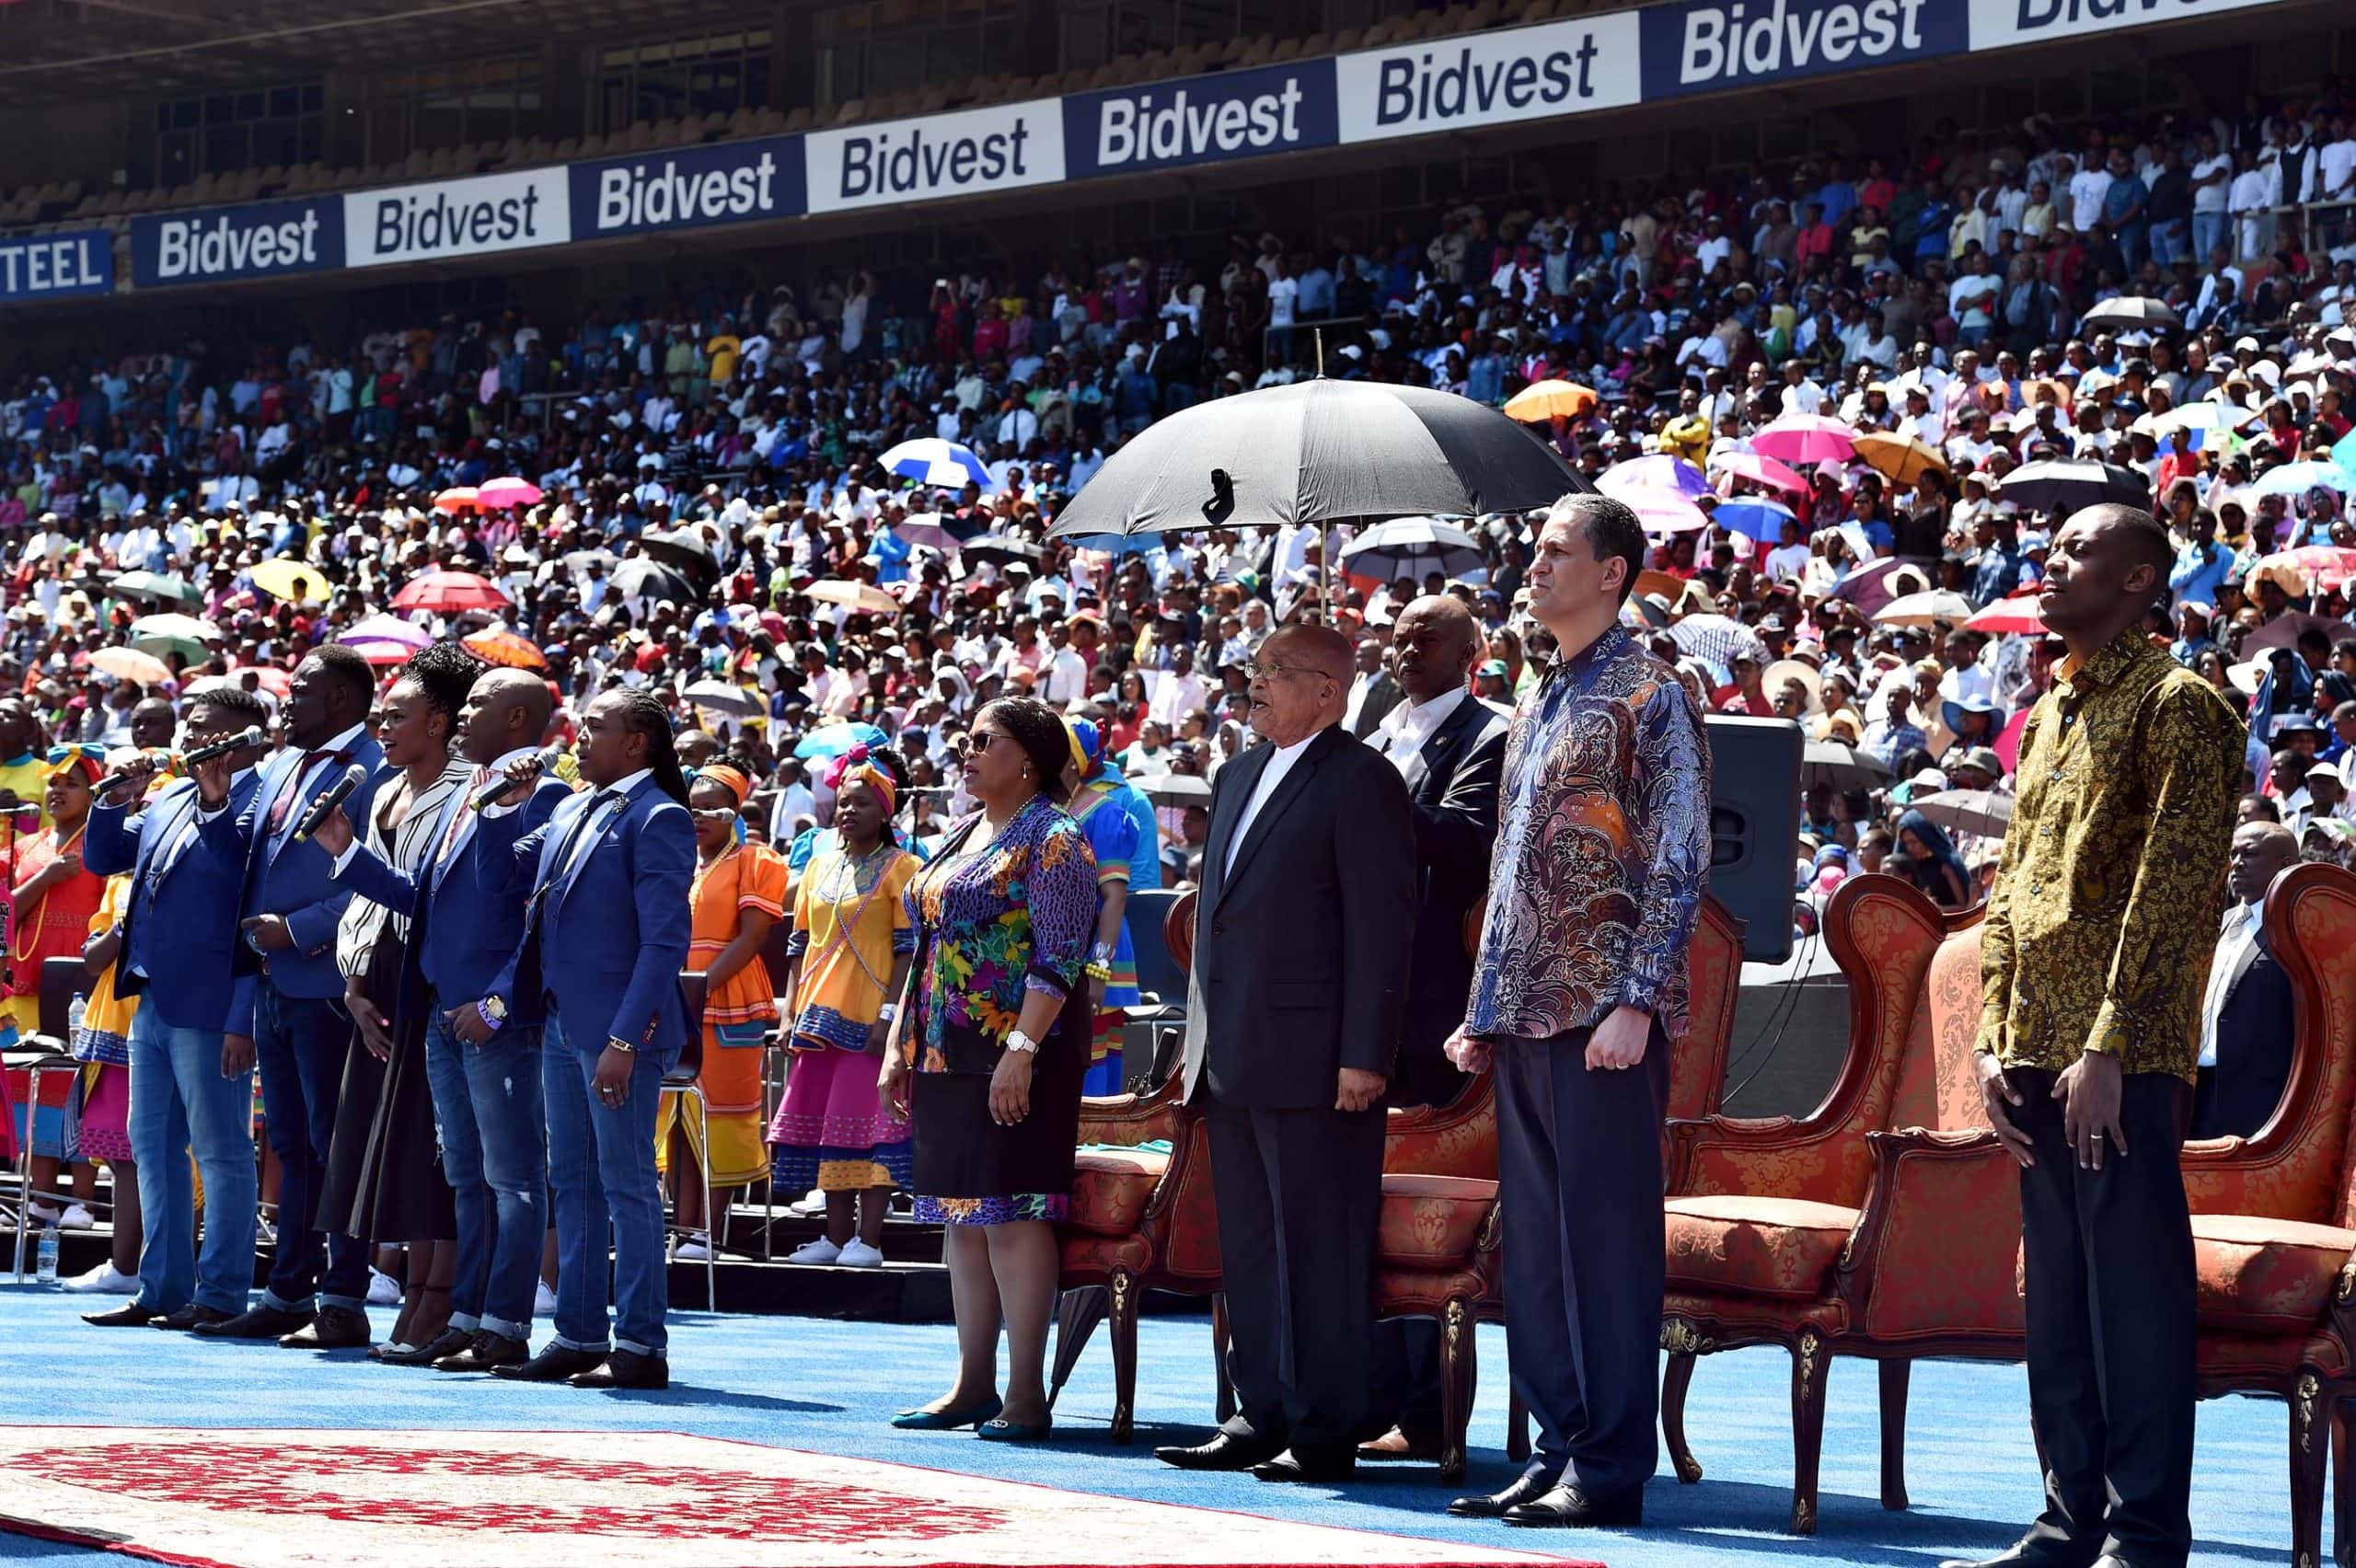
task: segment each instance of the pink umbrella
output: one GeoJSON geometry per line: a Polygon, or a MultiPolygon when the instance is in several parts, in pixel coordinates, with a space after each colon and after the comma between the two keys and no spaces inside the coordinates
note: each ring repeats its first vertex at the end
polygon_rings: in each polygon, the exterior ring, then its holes
{"type": "Polygon", "coordinates": [[[1708,516],[1690,499],[1680,491],[1657,486],[1623,486],[1614,495],[1634,512],[1646,532],[1654,535],[1701,530],[1708,525],[1708,516]]]}
{"type": "Polygon", "coordinates": [[[1854,431],[1840,421],[1819,415],[1787,414],[1756,432],[1750,440],[1754,452],[1796,465],[1846,461],[1853,455],[1854,431]]]}
{"type": "Polygon", "coordinates": [[[453,487],[439,493],[435,498],[434,504],[437,510],[449,513],[476,510],[479,506],[479,492],[474,487],[453,487]]]}
{"type": "Polygon", "coordinates": [[[1723,474],[1792,493],[1805,495],[1809,490],[1808,482],[1792,468],[1775,459],[1755,453],[1735,452],[1718,459],[1715,465],[1723,474]]]}
{"type": "Polygon", "coordinates": [[[1993,743],[1992,747],[2008,774],[2017,772],[2019,763],[2018,755],[2025,730],[2031,714],[2031,709],[2026,707],[2013,716],[1993,743]]]}
{"type": "Polygon", "coordinates": [[[412,652],[425,649],[433,640],[432,635],[425,629],[401,618],[378,613],[355,623],[340,635],[337,640],[351,643],[378,642],[398,645],[412,652]]]}
{"type": "Polygon", "coordinates": [[[487,510],[499,510],[537,504],[544,498],[539,488],[520,478],[511,476],[491,479],[477,489],[476,498],[479,506],[487,510]]]}
{"type": "Polygon", "coordinates": [[[1672,455],[1659,454],[1631,459],[1612,466],[1597,482],[1601,492],[1625,500],[1628,490],[1647,488],[1669,490],[1688,497],[1695,497],[1710,492],[1706,477],[1690,463],[1672,455]]]}
{"type": "Polygon", "coordinates": [[[2038,590],[2031,588],[1991,604],[1971,616],[1965,624],[1968,629],[1996,634],[2038,634],[2046,630],[2038,606],[2038,590]]]}

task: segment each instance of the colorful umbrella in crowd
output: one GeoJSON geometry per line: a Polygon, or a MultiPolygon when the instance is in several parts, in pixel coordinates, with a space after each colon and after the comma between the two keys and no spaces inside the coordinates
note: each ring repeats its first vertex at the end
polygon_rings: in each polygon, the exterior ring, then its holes
{"type": "Polygon", "coordinates": [[[2259,478],[2254,489],[2258,495],[2303,496],[2314,490],[2326,489],[2346,496],[2356,491],[2356,475],[2335,462],[2305,460],[2278,465],[2259,478]]]}
{"type": "Polygon", "coordinates": [[[2036,635],[2046,630],[2038,605],[2038,588],[2030,586],[2004,598],[1993,602],[1970,616],[1964,625],[1969,630],[1992,634],[2036,635]]]}
{"type": "Polygon", "coordinates": [[[947,531],[939,513],[917,513],[904,516],[894,527],[899,536],[912,546],[934,548],[946,556],[957,556],[961,542],[947,531]]]}
{"type": "Polygon", "coordinates": [[[985,463],[970,449],[959,444],[938,438],[922,438],[898,444],[884,452],[878,460],[881,467],[896,477],[936,488],[957,490],[971,482],[988,490],[993,482],[985,463]]]}
{"type": "Polygon", "coordinates": [[[431,570],[405,584],[390,602],[396,609],[422,610],[446,615],[495,609],[510,604],[507,595],[491,582],[473,573],[431,570]]]}
{"type": "Polygon", "coordinates": [[[2253,582],[2261,576],[2271,576],[2292,594],[2304,594],[2311,583],[2317,587],[2343,586],[2356,578],[2356,548],[2326,545],[2309,545],[2262,558],[2250,567],[2246,580],[2253,582]]]}
{"type": "Polygon", "coordinates": [[[1761,496],[1747,495],[1720,502],[1711,514],[1711,520],[1722,527],[1754,540],[1779,541],[1783,525],[1795,519],[1793,509],[1761,496]]]}
{"type": "Polygon", "coordinates": [[[479,507],[489,510],[501,510],[537,504],[544,498],[540,488],[520,478],[511,476],[494,478],[479,487],[475,493],[479,507]]]}
{"type": "Polygon", "coordinates": [[[1680,651],[1729,668],[1738,659],[1750,660],[1763,666],[1770,662],[1766,647],[1753,628],[1721,614],[1693,614],[1669,627],[1669,631],[1680,651]]]}
{"type": "Polygon", "coordinates": [[[1733,452],[1712,460],[1712,467],[1725,475],[1794,494],[1805,495],[1809,488],[1807,480],[1790,467],[1762,454],[1752,452],[1733,452]]]}
{"type": "Polygon", "coordinates": [[[477,510],[479,505],[478,491],[474,487],[451,487],[438,493],[433,502],[437,510],[448,513],[477,510]]]}
{"type": "Polygon", "coordinates": [[[884,732],[874,725],[861,722],[834,721],[812,731],[796,745],[793,755],[803,760],[829,759],[842,755],[858,745],[883,745],[885,740],[884,732]]]}
{"type": "Polygon", "coordinates": [[[135,619],[130,628],[132,647],[161,658],[174,651],[193,662],[209,656],[209,644],[218,640],[223,634],[214,623],[184,615],[166,613],[135,619]]]}
{"type": "Polygon", "coordinates": [[[1688,496],[1677,490],[1657,486],[1626,486],[1614,492],[1614,498],[1630,507],[1647,534],[1665,534],[1700,530],[1708,526],[1709,517],[1688,496]]]}
{"type": "Polygon", "coordinates": [[[495,627],[471,634],[461,640],[462,644],[490,663],[512,668],[543,670],[547,668],[546,659],[538,648],[526,638],[502,627],[495,627]]]}
{"type": "Polygon", "coordinates": [[[858,611],[880,615],[896,615],[905,607],[883,589],[870,583],[847,580],[821,579],[800,590],[801,594],[815,602],[840,605],[858,611]]]}
{"type": "Polygon", "coordinates": [[[1549,378],[1530,385],[1507,401],[1502,409],[1510,418],[1521,422],[1546,422],[1556,417],[1576,420],[1592,411],[1599,405],[1599,395],[1590,388],[1564,380],[1549,378]]]}
{"type": "Polygon", "coordinates": [[[1959,626],[1972,617],[1973,610],[1969,601],[1960,594],[1946,590],[1932,590],[1894,597],[1873,615],[1873,619],[1879,624],[1916,627],[1927,627],[1938,622],[1959,626]]]}
{"type": "Polygon", "coordinates": [[[143,685],[155,685],[167,682],[172,678],[170,669],[154,654],[132,647],[110,646],[94,650],[88,656],[88,666],[119,679],[143,685]]]}
{"type": "Polygon", "coordinates": [[[337,640],[341,641],[379,641],[399,645],[412,652],[421,651],[431,644],[433,636],[424,628],[394,616],[379,614],[367,617],[349,627],[337,640]]]}
{"type": "Polygon", "coordinates": [[[1712,493],[1707,478],[1692,464],[1672,455],[1657,454],[1626,460],[1611,467],[1596,481],[1599,491],[1625,501],[1628,490],[1639,489],[1669,490],[1691,500],[1712,493]]]}
{"type": "Polygon", "coordinates": [[[201,591],[179,577],[141,570],[119,573],[109,582],[109,591],[121,597],[198,604],[202,599],[201,591]]]}
{"type": "Polygon", "coordinates": [[[328,580],[318,570],[303,562],[285,558],[273,558],[258,563],[248,570],[248,577],[254,587],[275,598],[293,599],[299,596],[316,605],[325,602],[331,589],[328,580]]]}
{"type": "Polygon", "coordinates": [[[1753,433],[1750,443],[1753,451],[1792,465],[1846,462],[1854,451],[1854,432],[1840,421],[1820,415],[1785,414],[1753,433]]]}
{"type": "Polygon", "coordinates": [[[231,669],[225,677],[242,686],[248,685],[244,677],[253,676],[249,689],[261,689],[283,700],[291,694],[290,672],[272,666],[241,665],[231,669]]]}
{"type": "Polygon", "coordinates": [[[1878,432],[1859,436],[1854,443],[1854,455],[1898,485],[1911,488],[1924,473],[1946,473],[1950,467],[1943,455],[1915,436],[1878,432]]]}

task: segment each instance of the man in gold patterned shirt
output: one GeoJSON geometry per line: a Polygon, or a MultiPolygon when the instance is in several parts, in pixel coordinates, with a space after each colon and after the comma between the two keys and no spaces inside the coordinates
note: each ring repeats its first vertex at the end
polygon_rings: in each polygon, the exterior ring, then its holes
{"type": "Polygon", "coordinates": [[[1977,1071],[1992,1127],[2020,1164],[2030,1397],[2047,1462],[2047,1506],[2022,1540],[1989,1562],[2027,1568],[2181,1568],[2188,1557],[2194,1411],[2194,1255],[2179,1158],[2195,1078],[2195,1023],[2220,923],[2245,740],[2243,725],[2213,689],[2148,640],[2140,627],[2165,583],[2173,551],[2166,533],[2148,512],[2108,503],[2073,513],[2052,543],[2039,610],[2069,651],[2022,734],[2016,804],[1985,919],[1977,1071]]]}

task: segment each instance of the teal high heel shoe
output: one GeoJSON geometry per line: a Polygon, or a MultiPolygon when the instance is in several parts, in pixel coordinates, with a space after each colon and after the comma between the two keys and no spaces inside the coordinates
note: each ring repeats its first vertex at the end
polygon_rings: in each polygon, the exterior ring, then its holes
{"type": "Polygon", "coordinates": [[[1053,1430],[1052,1414],[1036,1424],[1023,1424],[1010,1423],[1000,1419],[990,1419],[976,1425],[976,1435],[982,1440],[1012,1443],[1034,1443],[1045,1439],[1053,1430]]]}
{"type": "Polygon", "coordinates": [[[935,1411],[919,1409],[899,1412],[890,1423],[895,1428],[919,1431],[949,1431],[969,1426],[978,1427],[997,1417],[1002,1408],[1002,1400],[994,1396],[968,1406],[935,1411]]]}

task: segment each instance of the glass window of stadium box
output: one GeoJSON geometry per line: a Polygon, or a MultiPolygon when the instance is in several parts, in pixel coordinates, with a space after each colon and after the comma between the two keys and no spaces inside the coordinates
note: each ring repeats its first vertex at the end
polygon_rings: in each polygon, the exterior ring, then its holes
{"type": "Polygon", "coordinates": [[[820,8],[812,18],[815,53],[814,100],[821,105],[840,104],[926,86],[944,86],[1022,70],[1022,30],[1014,0],[855,0],[820,8]]]}
{"type": "Polygon", "coordinates": [[[594,132],[611,133],[635,124],[733,112],[740,109],[769,106],[773,35],[768,28],[652,40],[604,49],[598,54],[594,132]]]}
{"type": "Polygon", "coordinates": [[[1057,9],[1059,65],[1065,71],[1093,68],[1125,57],[1276,31],[1285,8],[1272,0],[1064,0],[1057,9]]]}
{"type": "Polygon", "coordinates": [[[164,187],[188,182],[199,176],[313,161],[322,156],[325,91],[317,80],[262,87],[243,88],[159,101],[156,107],[156,182],[164,187]]]}
{"type": "Polygon", "coordinates": [[[420,151],[434,151],[537,134],[545,128],[544,68],[538,56],[527,54],[445,63],[415,70],[388,72],[375,78],[369,86],[364,158],[379,164],[420,151]]]}

